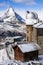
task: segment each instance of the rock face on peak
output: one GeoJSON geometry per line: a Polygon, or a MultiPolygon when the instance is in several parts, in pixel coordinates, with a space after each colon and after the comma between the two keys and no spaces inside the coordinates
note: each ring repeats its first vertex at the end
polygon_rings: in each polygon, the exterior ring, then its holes
{"type": "Polygon", "coordinates": [[[14,9],[10,7],[7,11],[7,15],[10,16],[15,16],[15,14],[14,9]]]}
{"type": "Polygon", "coordinates": [[[8,8],[6,12],[3,14],[2,18],[4,21],[4,22],[8,21],[12,21],[13,18],[15,21],[16,16],[15,15],[14,9],[10,7],[11,8],[8,8]]]}

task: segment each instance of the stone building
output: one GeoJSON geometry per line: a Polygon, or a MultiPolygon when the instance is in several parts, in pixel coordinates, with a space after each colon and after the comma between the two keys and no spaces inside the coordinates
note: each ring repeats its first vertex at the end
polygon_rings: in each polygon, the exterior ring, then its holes
{"type": "Polygon", "coordinates": [[[37,34],[36,35],[36,36],[33,37],[37,39],[37,40],[38,41],[34,40],[40,45],[41,49],[39,52],[39,54],[43,54],[43,23],[41,22],[36,24],[32,27],[34,27],[33,31],[37,34]],[[34,29],[35,29],[37,31],[35,32],[34,29]]]}

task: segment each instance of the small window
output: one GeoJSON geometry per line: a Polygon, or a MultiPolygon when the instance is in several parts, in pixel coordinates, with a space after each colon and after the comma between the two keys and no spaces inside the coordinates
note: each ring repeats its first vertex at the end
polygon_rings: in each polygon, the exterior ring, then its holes
{"type": "Polygon", "coordinates": [[[41,28],[37,29],[38,33],[37,31],[38,36],[43,36],[43,29],[41,28]]]}

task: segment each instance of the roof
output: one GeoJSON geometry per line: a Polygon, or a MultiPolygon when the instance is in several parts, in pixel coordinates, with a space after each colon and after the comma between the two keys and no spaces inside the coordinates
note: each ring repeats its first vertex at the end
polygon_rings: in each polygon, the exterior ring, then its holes
{"type": "Polygon", "coordinates": [[[33,26],[33,27],[38,28],[43,28],[43,22],[40,22],[34,25],[33,26]]]}
{"type": "Polygon", "coordinates": [[[34,43],[27,43],[23,44],[19,44],[17,45],[23,53],[27,52],[36,51],[34,50],[39,50],[40,48],[40,46],[38,44],[34,43]]]}
{"type": "Polygon", "coordinates": [[[11,38],[15,39],[22,38],[22,36],[15,36],[13,37],[6,37],[6,41],[8,39],[13,39],[11,38]]]}

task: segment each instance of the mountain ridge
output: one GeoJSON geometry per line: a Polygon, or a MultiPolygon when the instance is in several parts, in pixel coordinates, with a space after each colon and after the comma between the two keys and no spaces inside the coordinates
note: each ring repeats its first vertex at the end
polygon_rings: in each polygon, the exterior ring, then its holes
{"type": "Polygon", "coordinates": [[[13,8],[9,7],[11,8],[8,8],[7,10],[1,18],[5,21],[3,22],[11,22],[14,23],[12,22],[18,23],[16,22],[20,23],[23,23],[23,25],[25,20],[19,15],[19,14],[15,12],[13,8]]]}

